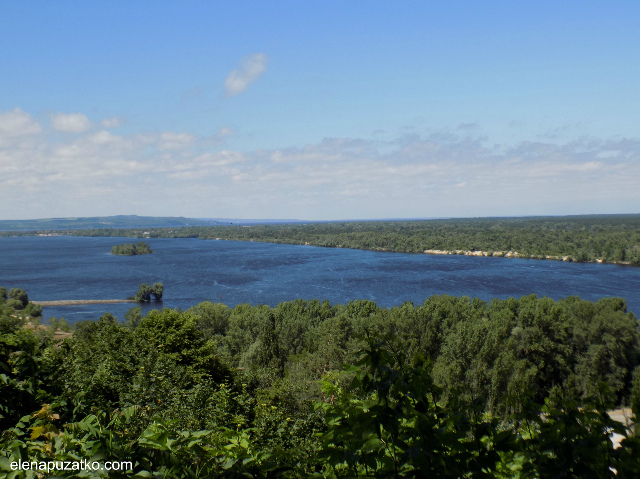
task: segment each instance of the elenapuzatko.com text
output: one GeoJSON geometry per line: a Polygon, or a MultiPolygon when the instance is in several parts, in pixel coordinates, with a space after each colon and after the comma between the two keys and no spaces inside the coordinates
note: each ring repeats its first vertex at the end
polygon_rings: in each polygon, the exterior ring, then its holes
{"type": "Polygon", "coordinates": [[[17,461],[11,462],[10,467],[12,471],[23,470],[23,471],[30,470],[50,473],[56,471],[126,471],[133,469],[133,465],[131,461],[107,461],[103,463],[95,461],[82,460],[80,461],[21,461],[17,461]]]}

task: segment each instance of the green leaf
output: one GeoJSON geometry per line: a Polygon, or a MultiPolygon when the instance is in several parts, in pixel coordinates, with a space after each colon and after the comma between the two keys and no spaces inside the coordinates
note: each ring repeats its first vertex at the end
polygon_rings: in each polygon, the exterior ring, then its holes
{"type": "Polygon", "coordinates": [[[153,475],[150,471],[144,470],[142,471],[140,471],[131,477],[135,478],[149,478],[153,477],[153,475]]]}

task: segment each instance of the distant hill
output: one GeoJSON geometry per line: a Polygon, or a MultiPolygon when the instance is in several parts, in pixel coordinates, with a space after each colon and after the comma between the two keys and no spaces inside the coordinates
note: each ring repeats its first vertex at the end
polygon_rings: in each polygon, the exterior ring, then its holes
{"type": "Polygon", "coordinates": [[[228,224],[228,222],[209,219],[202,219],[179,217],[155,217],[131,215],[120,215],[116,216],[71,218],[59,218],[24,220],[0,220],[0,231],[18,231],[51,230],[88,229],[109,228],[148,228],[198,226],[218,226],[228,224]]]}

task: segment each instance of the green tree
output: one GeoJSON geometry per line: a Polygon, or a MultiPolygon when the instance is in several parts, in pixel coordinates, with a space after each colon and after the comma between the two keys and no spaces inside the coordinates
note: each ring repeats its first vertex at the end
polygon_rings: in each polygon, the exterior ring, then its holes
{"type": "Polygon", "coordinates": [[[138,291],[133,299],[138,302],[147,302],[151,301],[152,295],[156,301],[161,301],[163,294],[163,283],[156,283],[152,286],[146,283],[139,285],[138,291]]]}
{"type": "Polygon", "coordinates": [[[48,321],[49,326],[52,331],[61,330],[67,332],[71,332],[71,327],[66,319],[62,317],[61,318],[52,317],[48,321]]]}
{"type": "Polygon", "coordinates": [[[133,307],[128,310],[124,316],[126,326],[133,327],[133,328],[137,327],[142,319],[141,308],[139,307],[133,307]]]}
{"type": "Polygon", "coordinates": [[[212,303],[208,301],[199,304],[186,311],[195,315],[198,319],[198,327],[206,340],[217,336],[225,336],[229,328],[229,319],[231,312],[226,305],[219,303],[212,303]]]}
{"type": "Polygon", "coordinates": [[[20,302],[22,306],[22,308],[26,307],[29,302],[29,299],[27,294],[25,290],[16,288],[11,288],[8,295],[10,299],[14,299],[20,302]]]}
{"type": "Polygon", "coordinates": [[[162,311],[152,310],[142,320],[135,330],[136,336],[144,338],[145,342],[154,345],[166,355],[179,364],[189,367],[196,375],[210,377],[220,381],[229,376],[229,371],[218,358],[214,344],[205,340],[197,326],[198,320],[193,314],[166,308],[162,311]]]}
{"type": "Polygon", "coordinates": [[[151,299],[151,294],[152,290],[149,284],[145,283],[139,285],[138,291],[134,297],[134,300],[138,302],[149,302],[151,299]]]}
{"type": "Polygon", "coordinates": [[[276,322],[274,312],[269,310],[266,317],[263,321],[263,330],[258,341],[259,346],[255,355],[255,364],[260,367],[273,369],[280,377],[283,373],[285,359],[284,352],[281,348],[276,330],[276,322]]]}
{"type": "Polygon", "coordinates": [[[28,316],[36,318],[42,316],[43,309],[41,305],[36,304],[32,303],[28,303],[26,307],[25,307],[23,311],[28,316]]]}
{"type": "Polygon", "coordinates": [[[163,284],[161,283],[154,283],[152,287],[151,288],[151,296],[152,294],[155,300],[156,301],[161,301],[163,296],[163,284]]]}
{"type": "Polygon", "coordinates": [[[136,254],[141,255],[154,253],[153,252],[151,248],[150,245],[144,242],[138,242],[135,246],[135,248],[136,254]]]}

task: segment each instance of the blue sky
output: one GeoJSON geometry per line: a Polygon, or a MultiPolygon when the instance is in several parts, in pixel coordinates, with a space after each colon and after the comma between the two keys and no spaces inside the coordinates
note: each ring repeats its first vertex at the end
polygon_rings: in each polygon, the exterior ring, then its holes
{"type": "Polygon", "coordinates": [[[640,212],[640,54],[637,29],[640,7],[637,2],[460,2],[247,2],[5,2],[0,9],[0,219],[126,214],[207,217],[328,219],[527,215],[640,212]]]}

